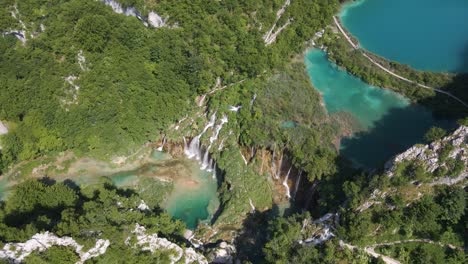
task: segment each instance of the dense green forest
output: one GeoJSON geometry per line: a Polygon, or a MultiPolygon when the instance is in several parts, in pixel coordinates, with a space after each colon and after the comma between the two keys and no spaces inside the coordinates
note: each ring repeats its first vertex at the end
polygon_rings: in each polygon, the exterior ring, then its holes
{"type": "MultiPolygon", "coordinates": [[[[175,249],[150,252],[134,245],[136,225],[144,226],[148,234],[155,234],[187,250],[195,244],[186,237],[184,223],[173,219],[161,209],[161,204],[172,185],[146,178],[136,189],[117,188],[108,177],[97,177],[96,183],[80,185],[71,179],[54,179],[52,171],[48,171],[36,179],[27,179],[35,168],[74,153],[68,164],[82,157],[108,162],[117,156],[128,156],[145,146],[151,148],[164,140],[173,149],[182,148],[185,139],[198,136],[212,114],[229,118],[209,154],[216,163],[220,207],[208,226],[200,224],[194,235],[206,244],[193,251],[207,256],[220,241],[230,241],[238,250],[233,255],[244,263],[385,263],[382,258],[371,256],[369,249],[405,263],[465,263],[466,193],[463,183],[450,186],[431,185],[434,180],[449,174],[454,179],[466,170],[463,160],[448,156],[455,149],[450,144],[441,148],[439,158],[448,165],[430,174],[419,162],[401,162],[391,178],[380,168],[369,172],[353,167],[350,161],[339,155],[339,138],[345,134],[344,116],[327,114],[320,95],[312,86],[303,64],[303,53],[314,33],[330,25],[341,1],[335,0],[232,0],[220,1],[198,0],[118,0],[123,8],[136,8],[138,17],[115,13],[104,1],[86,0],[3,0],[0,4],[0,118],[10,131],[0,137],[0,181],[8,180],[11,186],[7,199],[0,202],[0,246],[27,241],[36,234],[48,231],[60,237],[71,237],[87,250],[93,247],[98,239],[111,240],[108,250],[84,263],[171,263],[175,249]],[[298,175],[304,175],[289,208],[283,208],[285,197],[283,183],[273,179],[277,172],[282,177],[289,173],[296,183],[298,175]],[[164,18],[165,26],[158,28],[145,24],[152,10],[164,18]],[[274,24],[286,26],[271,44],[266,44],[265,37],[274,24]],[[334,234],[320,243],[310,242],[321,238],[324,232],[334,234]],[[332,217],[321,223],[320,218],[327,215],[332,217]],[[237,111],[227,110],[238,105],[237,111]]],[[[444,117],[466,117],[466,109],[446,98],[393,79],[368,64],[358,51],[350,51],[346,41],[327,31],[321,43],[327,46],[330,59],[370,84],[392,88],[444,117]]],[[[443,88],[462,98],[466,98],[464,76],[424,73],[376,58],[401,74],[426,84],[443,88]]],[[[23,263],[76,263],[82,256],[71,247],[55,245],[43,251],[35,251],[24,259],[23,263]]],[[[451,132],[433,127],[425,136],[428,143],[442,138],[451,132]]],[[[200,140],[202,145],[212,145],[207,132],[200,140]]]]}
{"type": "MultiPolygon", "coordinates": [[[[182,222],[172,220],[170,216],[163,212],[158,208],[151,208],[151,210],[138,210],[141,199],[135,192],[129,189],[117,189],[107,178],[102,178],[101,183],[82,189],[78,188],[71,181],[67,183],[55,183],[49,179],[37,180],[29,180],[18,185],[8,200],[0,206],[0,238],[2,243],[22,241],[26,241],[35,233],[46,230],[50,231],[60,236],[70,236],[87,248],[92,248],[97,238],[104,239],[111,241],[105,255],[93,259],[93,263],[168,263],[170,252],[160,252],[152,254],[139,248],[129,247],[126,243],[126,238],[131,236],[136,224],[144,225],[149,233],[156,233],[162,236],[183,244],[183,233],[185,226],[182,222]]],[[[54,246],[43,253],[37,252],[28,256],[23,262],[27,263],[74,263],[79,259],[76,253],[69,247],[54,246]]]]}
{"type": "MultiPolygon", "coordinates": [[[[4,13],[0,26],[2,31],[19,30],[22,22],[27,29],[26,43],[19,41],[10,33],[0,39],[1,59],[1,70],[0,119],[11,123],[12,131],[3,139],[2,166],[6,167],[21,160],[27,160],[49,153],[72,149],[78,152],[107,158],[112,153],[123,152],[156,138],[158,133],[183,116],[186,111],[192,107],[194,96],[212,89],[218,76],[226,83],[255,76],[287,62],[290,55],[300,51],[303,47],[303,42],[318,28],[328,22],[337,5],[335,1],[329,0],[315,2],[295,1],[287,10],[288,15],[293,16],[296,22],[285,30],[274,46],[265,47],[261,34],[274,19],[273,11],[280,7],[279,1],[182,1],[160,1],[156,6],[160,15],[169,17],[169,24],[178,25],[170,28],[147,28],[136,18],[115,14],[111,8],[97,1],[2,1],[1,8],[4,13]],[[15,18],[9,12],[17,13],[15,18]]],[[[142,6],[142,1],[129,1],[128,5],[142,6]]]]}

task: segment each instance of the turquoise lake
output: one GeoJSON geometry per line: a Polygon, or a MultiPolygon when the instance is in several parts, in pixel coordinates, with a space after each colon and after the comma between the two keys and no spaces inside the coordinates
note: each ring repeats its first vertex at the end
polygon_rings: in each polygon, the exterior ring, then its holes
{"type": "Polygon", "coordinates": [[[414,144],[421,143],[425,132],[432,126],[447,126],[446,122],[437,121],[432,118],[431,112],[422,107],[413,105],[405,98],[389,90],[368,85],[359,79],[349,74],[328,60],[327,56],[322,50],[314,49],[305,54],[305,64],[313,85],[322,95],[327,110],[331,115],[343,112],[349,113],[361,127],[361,131],[341,140],[340,152],[359,166],[370,168],[377,167],[394,155],[405,150],[414,144]]]}
{"type": "Polygon", "coordinates": [[[388,59],[409,65],[416,69],[443,72],[468,72],[468,0],[361,0],[344,6],[340,15],[342,22],[349,32],[358,39],[361,47],[388,59]]]}

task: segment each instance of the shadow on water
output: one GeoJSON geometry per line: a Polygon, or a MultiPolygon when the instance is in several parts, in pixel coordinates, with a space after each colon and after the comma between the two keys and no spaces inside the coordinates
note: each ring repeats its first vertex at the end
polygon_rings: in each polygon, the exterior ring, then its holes
{"type": "Polygon", "coordinates": [[[460,65],[457,70],[457,72],[468,74],[468,43],[466,43],[464,48],[460,55],[461,57],[461,61],[460,65]]]}
{"type": "MultiPolygon", "coordinates": [[[[430,106],[434,111],[434,115],[441,118],[450,118],[454,119],[463,118],[468,116],[468,108],[459,102],[448,96],[440,93],[436,93],[434,97],[424,99],[420,101],[420,104],[430,106]]],[[[458,72],[452,81],[452,82],[440,88],[443,90],[449,92],[459,98],[463,101],[468,104],[468,43],[467,43],[463,52],[461,53],[462,61],[458,69],[459,74],[458,72]]]]}
{"type": "Polygon", "coordinates": [[[430,112],[418,106],[411,105],[404,108],[392,108],[379,120],[374,123],[372,128],[366,131],[356,133],[351,137],[342,139],[340,153],[351,160],[358,166],[369,168],[379,168],[386,161],[396,154],[404,151],[413,145],[419,143],[424,143],[423,138],[428,129],[433,126],[437,126],[445,128],[450,128],[454,125],[452,121],[432,119],[430,112]]]}

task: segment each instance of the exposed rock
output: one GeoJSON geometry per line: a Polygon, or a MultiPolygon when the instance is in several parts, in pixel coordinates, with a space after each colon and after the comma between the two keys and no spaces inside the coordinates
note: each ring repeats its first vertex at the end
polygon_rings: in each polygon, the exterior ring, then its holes
{"type": "Polygon", "coordinates": [[[211,261],[211,263],[230,264],[234,263],[234,255],[236,254],[236,250],[235,246],[227,243],[228,242],[222,241],[215,248],[211,249],[209,255],[208,255],[211,261]]]}
{"type": "Polygon", "coordinates": [[[51,233],[46,232],[44,233],[39,233],[35,235],[29,240],[23,243],[7,243],[0,252],[0,259],[5,259],[13,262],[14,263],[21,263],[28,256],[35,251],[44,251],[53,246],[57,246],[74,247],[77,254],[79,255],[80,259],[76,264],[81,264],[90,259],[96,257],[105,253],[111,241],[101,239],[97,240],[95,246],[87,251],[83,253],[83,246],[79,244],[71,237],[58,237],[51,233]]]}
{"type": "Polygon", "coordinates": [[[150,210],[149,206],[142,200],[141,199],[140,203],[137,208],[141,211],[146,211],[150,210]]]}
{"type": "MultiPolygon", "coordinates": [[[[178,245],[169,241],[165,238],[159,238],[157,234],[146,235],[146,229],[142,226],[136,224],[134,231],[132,232],[136,237],[136,244],[133,246],[139,246],[144,251],[149,251],[153,253],[157,251],[167,251],[170,255],[171,264],[180,263],[179,261],[185,261],[186,264],[193,263],[208,264],[208,262],[204,256],[196,252],[193,248],[189,248],[183,249],[178,245]]],[[[126,241],[130,241],[129,237],[126,241]]]]}
{"type": "Polygon", "coordinates": [[[6,125],[1,121],[0,122],[0,135],[3,135],[8,133],[8,129],[6,125]]]}
{"type": "Polygon", "coordinates": [[[86,67],[86,57],[84,55],[82,50],[80,50],[77,55],[78,64],[79,64],[81,70],[84,71],[85,71],[89,69],[86,67]]]}
{"type": "Polygon", "coordinates": [[[166,22],[168,18],[163,18],[155,12],[153,11],[149,12],[148,17],[142,17],[140,12],[134,7],[124,7],[118,2],[114,0],[101,0],[103,3],[111,7],[115,13],[122,14],[135,17],[142,21],[145,26],[151,25],[152,26],[156,28],[166,27],[167,26],[166,22]]]}
{"type": "MultiPolygon", "coordinates": [[[[467,145],[468,139],[468,127],[464,126],[461,126],[452,134],[440,140],[435,141],[427,145],[416,145],[404,152],[396,156],[385,164],[386,174],[392,177],[399,163],[406,161],[414,161],[418,160],[424,164],[427,171],[431,173],[442,167],[446,167],[445,162],[441,161],[440,156],[441,150],[445,148],[448,144],[454,147],[449,154],[448,157],[462,160],[465,165],[465,169],[461,175],[467,175],[468,151],[467,145]]],[[[449,176],[457,176],[455,175],[446,175],[449,176]]]]}
{"type": "Polygon", "coordinates": [[[166,20],[168,19],[163,19],[163,18],[153,11],[150,11],[148,15],[148,23],[154,27],[157,28],[165,27],[166,25],[166,20]]]}

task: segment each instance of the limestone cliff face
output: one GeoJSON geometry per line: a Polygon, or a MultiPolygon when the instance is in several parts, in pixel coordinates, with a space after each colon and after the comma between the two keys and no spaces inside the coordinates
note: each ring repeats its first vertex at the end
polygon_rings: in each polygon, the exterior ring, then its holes
{"type": "Polygon", "coordinates": [[[432,173],[441,168],[447,168],[447,160],[452,159],[460,160],[464,163],[465,167],[460,175],[450,175],[449,171],[446,176],[453,177],[457,176],[462,179],[468,175],[467,163],[468,163],[468,126],[461,126],[452,134],[440,140],[435,141],[427,145],[416,145],[396,156],[385,164],[385,170],[387,175],[392,176],[398,164],[405,161],[420,161],[425,167],[428,172],[432,173]],[[449,152],[444,154],[444,150],[449,150],[449,152]]]}

